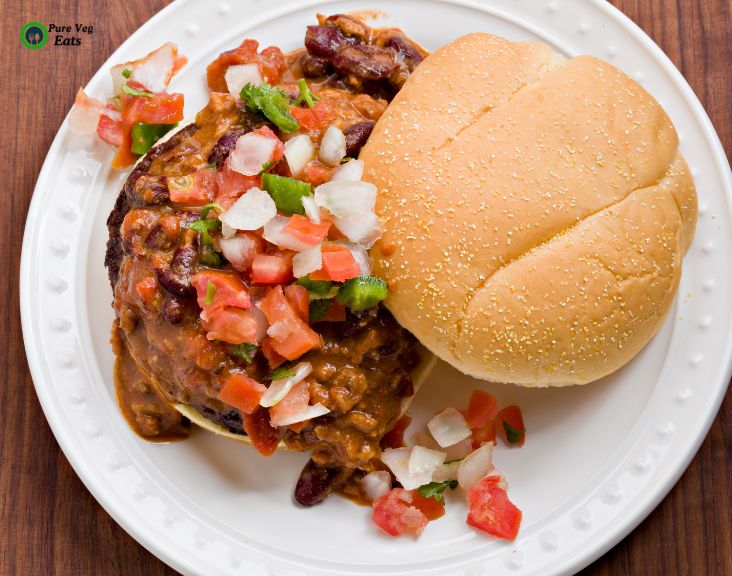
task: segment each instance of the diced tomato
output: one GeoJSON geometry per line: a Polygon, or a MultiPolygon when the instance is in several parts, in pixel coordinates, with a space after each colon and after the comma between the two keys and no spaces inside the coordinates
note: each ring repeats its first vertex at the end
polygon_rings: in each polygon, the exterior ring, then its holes
{"type": "Polygon", "coordinates": [[[222,169],[217,173],[217,192],[216,201],[221,205],[224,210],[228,209],[234,202],[248,190],[253,187],[261,187],[261,176],[247,176],[230,169],[228,157],[222,169]]]}
{"type": "Polygon", "coordinates": [[[495,443],[496,433],[495,420],[491,420],[486,426],[472,430],[472,448],[477,449],[487,442],[495,443]]]}
{"type": "Polygon", "coordinates": [[[217,173],[215,169],[208,168],[198,170],[191,175],[176,177],[168,177],[167,182],[169,192],[170,200],[175,203],[191,206],[199,206],[207,204],[211,202],[215,199],[217,190],[217,173]]]}
{"type": "Polygon", "coordinates": [[[314,186],[317,186],[329,180],[331,170],[318,162],[311,162],[306,165],[303,176],[303,180],[310,183],[314,186]]]}
{"type": "Polygon", "coordinates": [[[278,83],[286,65],[284,55],[279,47],[271,46],[264,49],[260,52],[260,62],[263,75],[268,82],[273,85],[278,83]]]}
{"type": "Polygon", "coordinates": [[[311,108],[303,108],[296,106],[291,106],[290,111],[291,115],[295,118],[302,127],[310,131],[319,130],[329,125],[333,118],[333,112],[329,106],[325,101],[320,101],[311,108]]]}
{"type": "Polygon", "coordinates": [[[425,513],[413,504],[413,493],[402,488],[395,488],[373,502],[372,520],[389,535],[396,536],[405,533],[409,533],[419,536],[427,525],[428,519],[425,513]]]}
{"type": "Polygon", "coordinates": [[[121,121],[112,119],[106,114],[102,113],[99,118],[96,130],[97,134],[103,141],[116,147],[122,146],[123,138],[123,129],[121,121]]]}
{"type": "Polygon", "coordinates": [[[485,391],[477,390],[471,394],[468,410],[463,412],[467,422],[472,431],[472,445],[474,449],[479,448],[483,443],[490,442],[495,442],[495,437],[496,415],[498,411],[498,405],[496,399],[485,391]]]}
{"type": "Polygon", "coordinates": [[[252,282],[262,284],[278,284],[287,282],[293,279],[292,270],[292,261],[293,253],[286,251],[270,254],[258,254],[254,257],[251,268],[251,278],[252,282]]]}
{"type": "Polygon", "coordinates": [[[172,70],[171,78],[177,74],[180,70],[188,61],[187,57],[183,55],[179,55],[181,56],[176,56],[172,70]]]}
{"type": "Polygon", "coordinates": [[[269,456],[275,451],[284,432],[272,427],[269,421],[269,411],[261,406],[251,414],[243,414],[243,426],[246,433],[255,449],[263,456],[269,456]]]}
{"type": "Polygon", "coordinates": [[[293,386],[283,399],[269,409],[270,415],[270,422],[273,427],[282,426],[281,422],[284,421],[301,412],[308,406],[310,398],[309,386],[306,381],[301,381],[293,386]]]}
{"type": "Polygon", "coordinates": [[[191,281],[196,290],[198,303],[201,308],[211,315],[216,309],[226,306],[248,309],[252,306],[247,287],[237,273],[217,270],[205,270],[195,274],[191,281]],[[207,292],[210,296],[209,283],[213,283],[213,294],[209,303],[206,302],[207,292]]]}
{"type": "Polygon", "coordinates": [[[131,150],[132,141],[130,132],[131,128],[123,125],[122,141],[115,155],[112,160],[112,167],[115,169],[122,169],[132,164],[137,160],[138,156],[132,153],[131,150]]]}
{"type": "Polygon", "coordinates": [[[238,48],[221,53],[219,57],[207,67],[207,80],[210,90],[217,92],[229,92],[225,79],[225,74],[228,66],[253,63],[259,64],[264,79],[272,85],[278,83],[285,66],[284,57],[280,49],[275,47],[265,48],[259,55],[257,52],[259,44],[256,40],[245,39],[238,48]]]}
{"type": "Polygon", "coordinates": [[[155,278],[151,276],[139,281],[135,285],[135,289],[141,300],[146,308],[151,308],[155,302],[159,295],[159,290],[155,278]]]}
{"type": "Polygon", "coordinates": [[[302,242],[306,244],[313,245],[317,244],[325,239],[331,226],[331,221],[323,221],[317,225],[308,218],[298,214],[291,216],[287,224],[282,231],[289,234],[302,242]]]}
{"type": "Polygon", "coordinates": [[[410,492],[412,499],[411,504],[419,509],[426,517],[430,521],[435,520],[441,517],[445,514],[445,508],[444,501],[439,501],[432,497],[427,498],[421,495],[418,491],[415,490],[410,492]]]}
{"type": "MultiPolygon", "coordinates": [[[[122,140],[112,164],[114,168],[123,168],[134,162],[137,156],[131,152],[131,130],[134,124],[141,122],[152,124],[175,124],[183,119],[183,113],[184,99],[183,94],[175,93],[160,92],[151,97],[145,96],[134,96],[123,93],[120,96],[122,120],[122,140]]],[[[145,89],[141,85],[128,81],[127,84],[138,89],[145,89]]]]}
{"type": "Polygon", "coordinates": [[[509,540],[514,540],[518,534],[522,517],[522,513],[509,499],[503,484],[503,479],[499,476],[493,475],[484,478],[468,490],[467,494],[469,514],[466,522],[471,526],[495,536],[509,540]]]}
{"type": "Polygon", "coordinates": [[[267,360],[269,365],[271,369],[275,369],[284,363],[286,359],[275,351],[272,346],[273,339],[268,336],[263,339],[261,344],[261,348],[262,352],[267,360]]]}
{"type": "MultiPolygon", "coordinates": [[[[174,124],[183,120],[184,100],[184,94],[161,92],[150,97],[146,96],[134,96],[122,93],[120,97],[121,101],[122,119],[124,126],[131,127],[134,123],[143,122],[149,124],[174,124]]],[[[137,89],[145,89],[140,84],[137,89]]],[[[133,84],[128,81],[128,85],[133,84]]]]}
{"type": "Polygon", "coordinates": [[[284,287],[284,292],[287,299],[297,314],[303,321],[308,322],[309,320],[309,301],[310,301],[307,289],[303,286],[296,284],[292,284],[284,287]]]}
{"type": "Polygon", "coordinates": [[[496,399],[490,394],[481,390],[476,390],[471,394],[466,419],[468,426],[472,429],[481,428],[485,426],[494,419],[498,411],[498,404],[496,399]]]}
{"type": "Polygon", "coordinates": [[[267,388],[262,384],[251,378],[244,373],[240,372],[233,372],[228,374],[225,380],[224,385],[217,395],[218,399],[236,408],[246,414],[251,414],[258,408],[260,400],[267,388]]]}
{"type": "Polygon", "coordinates": [[[202,324],[207,333],[206,337],[210,340],[220,340],[229,344],[256,343],[257,339],[257,322],[250,310],[226,306],[226,307],[216,309],[210,314],[202,312],[201,316],[202,324]]]}
{"type": "Polygon", "coordinates": [[[407,415],[403,415],[394,425],[382,438],[380,445],[382,449],[391,448],[398,448],[406,446],[404,439],[404,434],[412,419],[407,415]]]}
{"type": "Polygon", "coordinates": [[[260,309],[264,312],[271,329],[277,323],[279,337],[272,336],[271,347],[280,355],[289,360],[294,360],[306,352],[319,346],[321,342],[320,336],[316,333],[301,319],[285,296],[282,287],[278,285],[270,289],[265,297],[259,304],[260,309]]]}
{"type": "Polygon", "coordinates": [[[520,408],[516,405],[510,405],[500,410],[497,415],[496,420],[496,427],[498,432],[509,445],[518,446],[523,446],[525,442],[525,426],[520,408]]]}
{"type": "Polygon", "coordinates": [[[327,280],[341,282],[359,276],[361,272],[360,268],[347,246],[340,244],[325,244],[322,248],[322,266],[321,270],[313,272],[308,276],[313,280],[327,280]]]}

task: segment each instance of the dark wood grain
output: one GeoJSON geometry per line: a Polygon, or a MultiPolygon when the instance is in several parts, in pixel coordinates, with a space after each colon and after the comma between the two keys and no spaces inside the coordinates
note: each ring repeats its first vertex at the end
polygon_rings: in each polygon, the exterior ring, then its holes
{"type": "MultiPolygon", "coordinates": [[[[177,574],[133,541],[90,496],[63,456],[44,418],[34,392],[23,349],[18,308],[18,270],[24,221],[34,184],[50,142],[72,102],[77,87],[85,83],[108,56],[135,29],[167,3],[163,0],[150,0],[53,2],[49,0],[17,2],[1,1],[0,76],[5,81],[0,94],[0,107],[5,127],[1,133],[0,160],[4,175],[3,200],[0,206],[0,241],[8,270],[0,281],[0,308],[5,329],[0,332],[0,358],[4,384],[0,387],[0,575],[71,576],[90,575],[151,576],[177,574]],[[79,48],[49,47],[34,52],[21,47],[17,33],[25,22],[35,19],[64,23],[84,22],[95,25],[94,35],[79,48]]],[[[729,394],[697,456],[669,496],[628,538],[582,572],[582,576],[637,575],[732,575],[732,401],[729,394]]],[[[666,52],[683,73],[709,113],[729,156],[732,146],[732,9],[729,0],[612,0],[614,4],[640,25],[666,52]]]]}

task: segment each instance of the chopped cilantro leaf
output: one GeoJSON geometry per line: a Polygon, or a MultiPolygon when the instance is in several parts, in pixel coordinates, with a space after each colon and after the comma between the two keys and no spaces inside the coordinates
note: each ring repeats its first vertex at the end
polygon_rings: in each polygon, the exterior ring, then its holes
{"type": "Polygon", "coordinates": [[[449,460],[444,462],[443,464],[452,464],[464,460],[464,458],[456,458],[458,459],[449,460]]]}
{"type": "Polygon", "coordinates": [[[249,364],[251,363],[254,355],[257,348],[255,345],[247,343],[236,345],[229,345],[228,349],[230,353],[244,360],[249,364]]]}
{"type": "Polygon", "coordinates": [[[205,220],[211,210],[215,210],[218,212],[223,212],[223,208],[216,202],[211,202],[211,203],[204,205],[201,210],[200,215],[200,220],[205,220]]]}
{"type": "Polygon", "coordinates": [[[205,304],[208,306],[212,305],[214,300],[216,288],[215,284],[210,280],[207,285],[205,297],[205,304]]]}
{"type": "Polygon", "coordinates": [[[221,222],[217,219],[200,219],[190,223],[188,227],[201,233],[201,237],[203,245],[213,245],[213,240],[210,235],[210,232],[221,230],[221,222]]]}
{"type": "Polygon", "coordinates": [[[449,480],[442,482],[431,482],[416,489],[424,498],[433,498],[442,503],[444,500],[443,492],[448,488],[455,489],[458,484],[457,480],[449,480]]]}
{"type": "Polygon", "coordinates": [[[332,300],[326,299],[319,299],[310,301],[309,310],[309,321],[312,323],[324,320],[333,303],[332,300]]]}
{"type": "Polygon", "coordinates": [[[297,98],[293,104],[298,105],[305,103],[311,109],[315,104],[315,102],[319,101],[319,97],[315,93],[311,91],[307,84],[305,79],[301,78],[298,82],[299,90],[299,94],[297,98]]]}
{"type": "Polygon", "coordinates": [[[521,442],[522,435],[525,433],[525,429],[519,429],[515,428],[505,421],[501,422],[506,433],[506,437],[509,443],[513,444],[517,444],[521,442]]]}
{"type": "Polygon", "coordinates": [[[121,89],[123,93],[133,96],[139,96],[152,98],[155,95],[151,92],[147,91],[142,91],[132,88],[126,84],[124,84],[121,89]]]}
{"type": "Polygon", "coordinates": [[[295,373],[294,369],[289,366],[281,366],[273,371],[263,379],[268,380],[275,380],[289,377],[294,375],[295,373]]]}

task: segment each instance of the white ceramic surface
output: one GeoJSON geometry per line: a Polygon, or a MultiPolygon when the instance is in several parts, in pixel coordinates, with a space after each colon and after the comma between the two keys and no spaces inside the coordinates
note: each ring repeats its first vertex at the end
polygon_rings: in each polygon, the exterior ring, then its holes
{"type": "MultiPolygon", "coordinates": [[[[556,390],[524,390],[509,386],[487,385],[500,401],[521,404],[528,429],[526,445],[520,449],[499,448],[495,459],[509,480],[511,497],[525,512],[519,539],[510,544],[477,534],[466,526],[464,503],[450,495],[446,517],[430,525],[419,540],[383,537],[369,522],[369,510],[335,497],[313,510],[294,507],[290,494],[305,455],[279,454],[263,461],[248,447],[200,432],[178,445],[149,445],[133,435],[118,412],[113,395],[111,350],[108,341],[111,292],[102,263],[107,234],[104,223],[126,175],[109,170],[110,151],[102,144],[91,147],[72,140],[65,121],[51,147],[37,184],[26,226],[21,269],[21,311],[28,358],[38,395],[59,443],[82,480],[107,511],[145,547],[185,574],[252,575],[448,574],[458,576],[567,574],[582,568],[617,542],[652,510],[680,476],[702,441],[723,397],[730,375],[732,277],[729,271],[732,184],[727,160],[705,113],[677,70],[639,29],[603,0],[411,0],[233,2],[184,0],[170,5],[131,36],[89,82],[87,92],[100,98],[110,90],[109,64],[140,57],[164,41],[176,41],[190,61],[173,83],[173,90],[185,92],[187,117],[206,102],[205,65],[246,36],[289,49],[301,46],[305,25],[313,22],[315,11],[335,13],[374,7],[390,14],[379,23],[393,23],[431,50],[465,33],[481,29],[517,40],[543,40],[568,55],[592,53],[622,68],[656,96],[674,120],[698,187],[700,208],[697,234],[687,258],[675,307],[660,334],[632,363],[611,377],[587,387],[556,390]]],[[[412,408],[417,424],[438,407],[465,404],[468,392],[480,384],[440,363],[412,408]]]]}

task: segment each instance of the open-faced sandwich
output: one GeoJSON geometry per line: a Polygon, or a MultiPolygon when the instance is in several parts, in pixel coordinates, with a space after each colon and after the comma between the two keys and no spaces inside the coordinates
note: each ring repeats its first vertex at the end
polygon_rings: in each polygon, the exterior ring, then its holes
{"type": "MultiPolygon", "coordinates": [[[[247,39],[238,48],[224,53],[208,67],[209,102],[192,123],[149,150],[132,171],[108,220],[110,236],[106,259],[114,295],[118,398],[132,426],[145,438],[156,439],[185,434],[185,418],[211,430],[251,443],[265,456],[279,447],[311,451],[312,457],[294,492],[299,503],[314,504],[335,488],[354,491],[353,482],[380,463],[381,440],[400,418],[422,377],[418,369],[430,355],[421,358],[416,340],[379,303],[387,294],[386,282],[372,275],[368,250],[383,232],[374,210],[376,187],[361,180],[363,165],[355,157],[390,99],[425,53],[397,30],[374,30],[348,16],[335,16],[307,29],[306,49],[285,55],[273,46],[259,52],[257,42],[247,39]]],[[[134,85],[120,94],[123,112],[135,105],[150,105],[157,96],[145,96],[146,86],[134,85]]]]}

